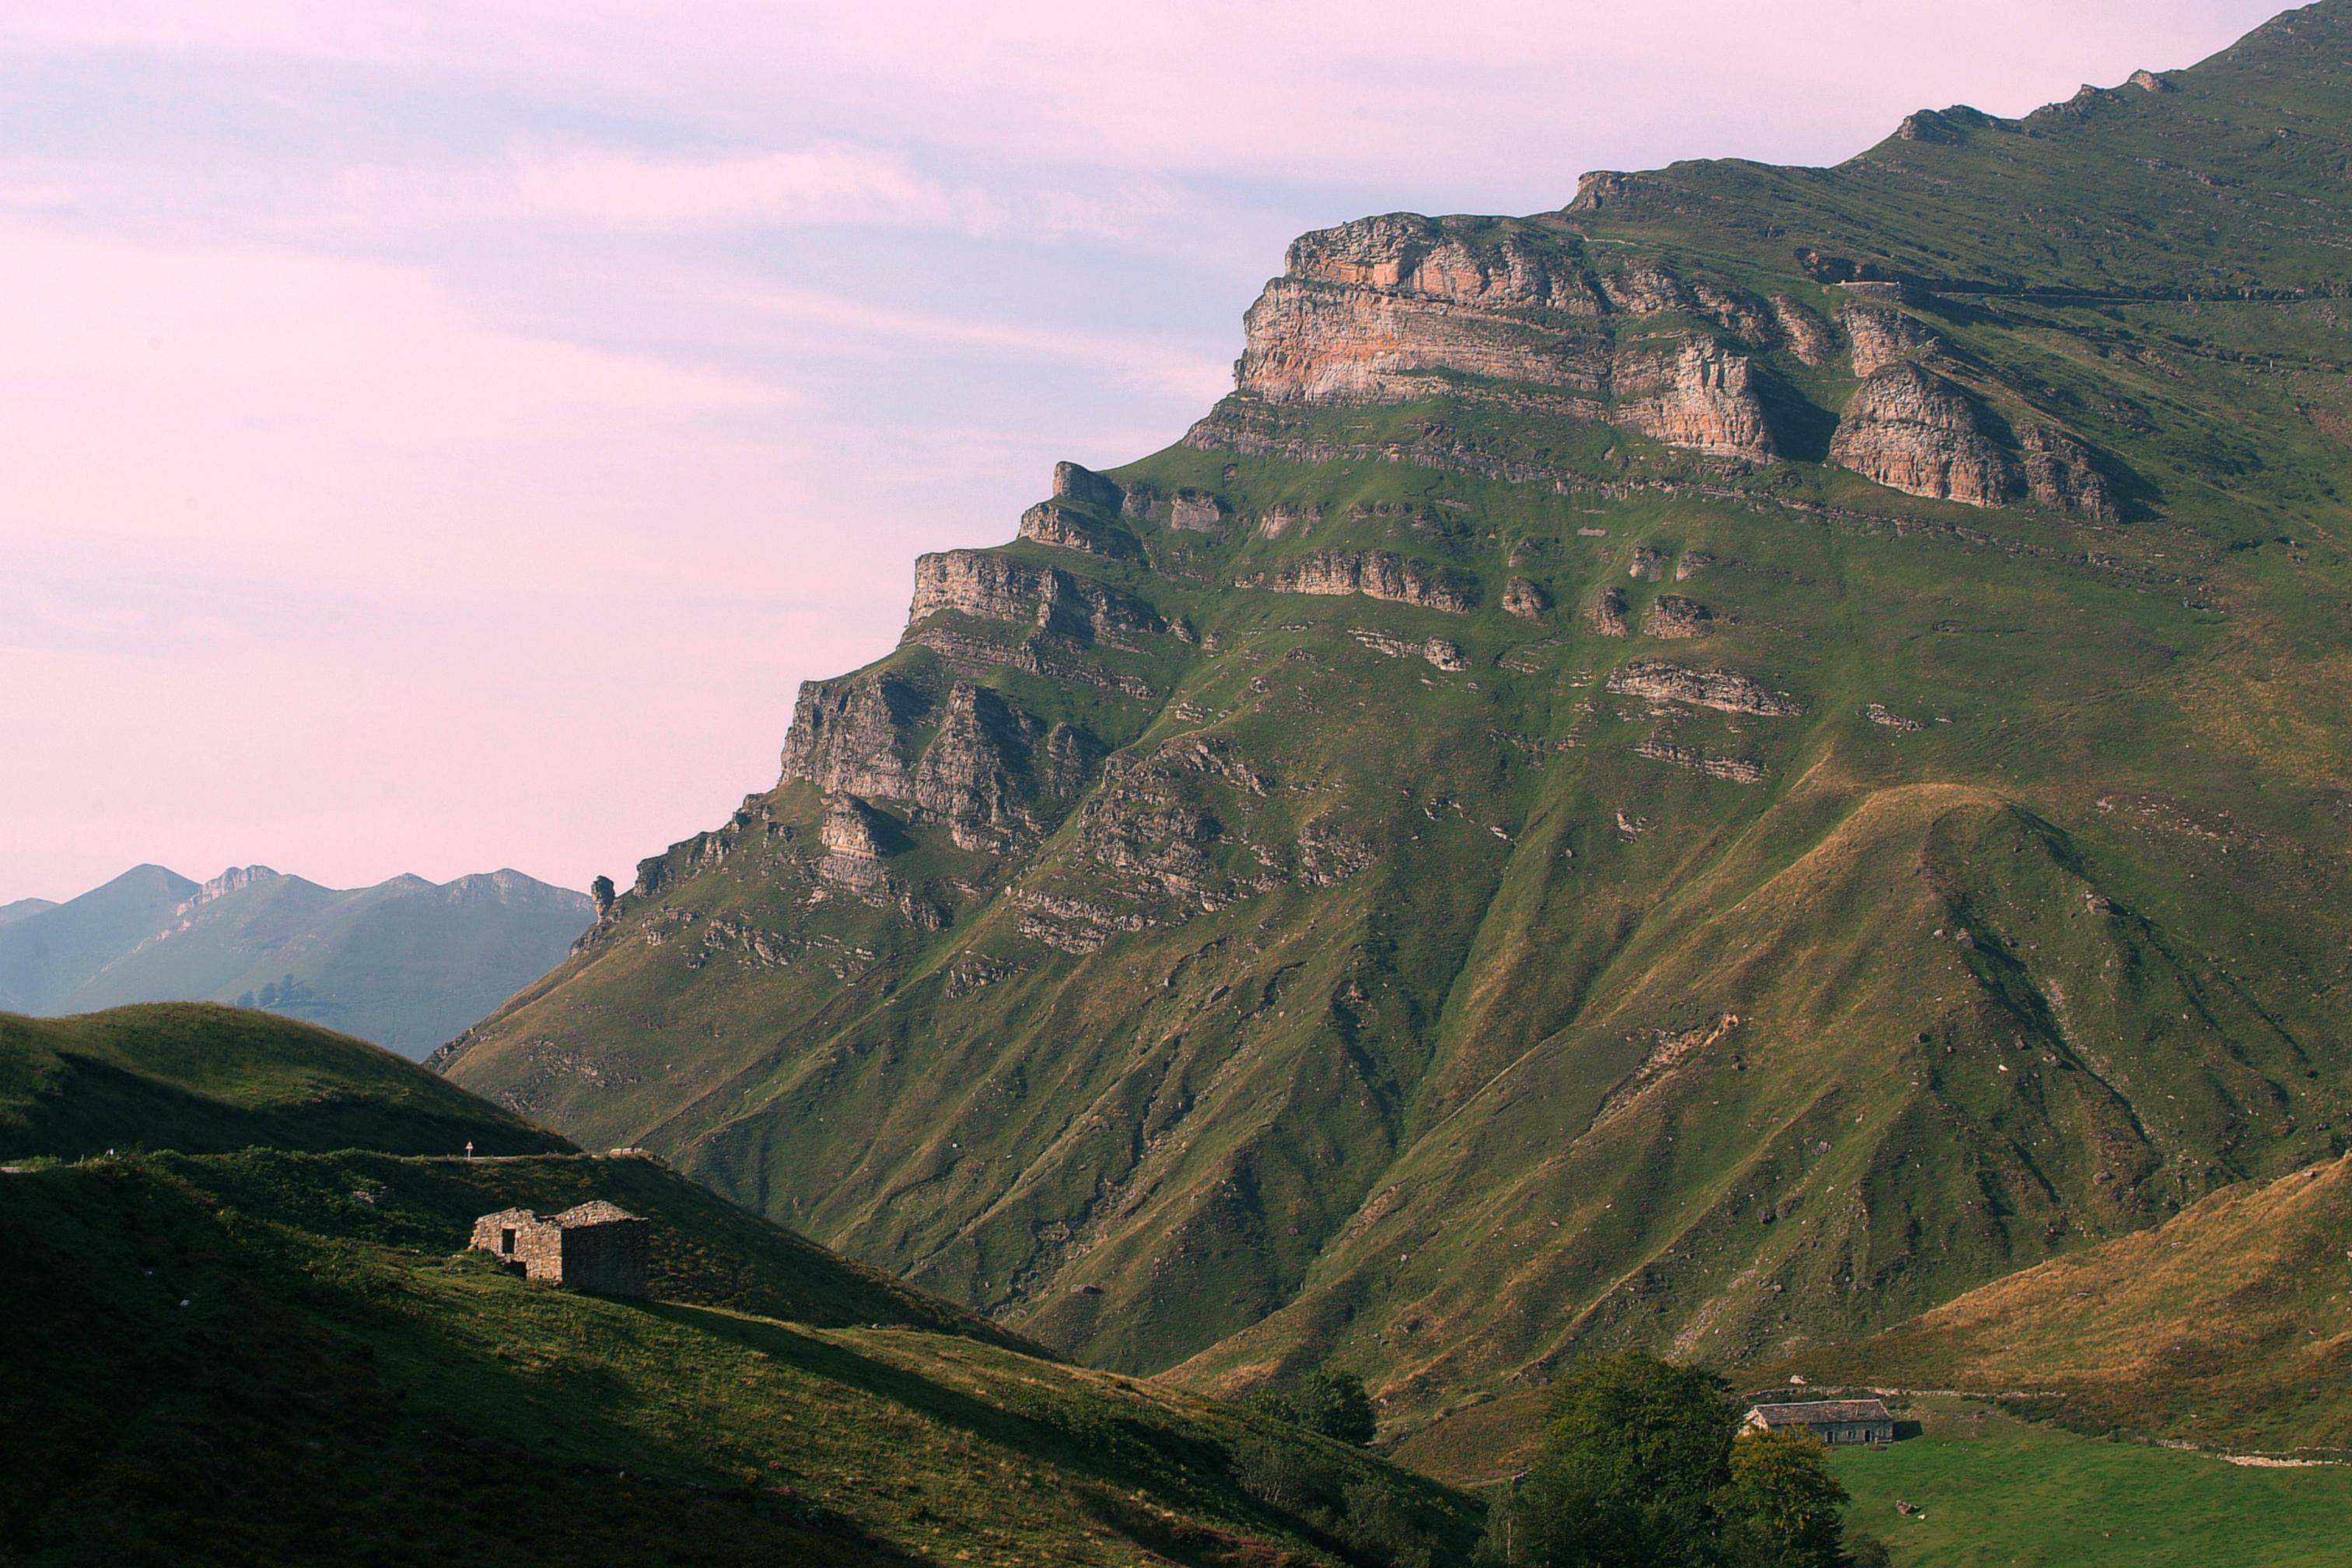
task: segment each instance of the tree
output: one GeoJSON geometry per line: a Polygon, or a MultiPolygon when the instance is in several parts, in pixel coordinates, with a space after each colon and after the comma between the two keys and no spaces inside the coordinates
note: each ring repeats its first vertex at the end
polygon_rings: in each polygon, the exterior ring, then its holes
{"type": "Polygon", "coordinates": [[[1243,1395],[1238,1403],[1245,1409],[1338,1441],[1360,1447],[1370,1445],[1377,1432],[1377,1413],[1360,1375],[1326,1368],[1307,1374],[1289,1394],[1264,1387],[1243,1395]]]}
{"type": "Polygon", "coordinates": [[[1377,1413],[1360,1375],[1325,1367],[1307,1375],[1290,1400],[1297,1424],[1328,1438],[1360,1447],[1370,1445],[1377,1432],[1377,1413]]]}
{"type": "Polygon", "coordinates": [[[1628,1352],[1580,1363],[1557,1384],[1544,1450],[1528,1482],[1518,1512],[1520,1561],[1559,1568],[1697,1568],[1711,1562],[1719,1531],[1717,1498],[1731,1481],[1730,1453],[1738,1409],[1727,1383],[1706,1369],[1678,1367],[1643,1352],[1628,1352]]]}
{"type": "Polygon", "coordinates": [[[252,1009],[256,1005],[256,994],[249,990],[243,993],[237,997],[235,1005],[240,1008],[252,1009]]]}
{"type": "Polygon", "coordinates": [[[278,996],[278,989],[276,982],[266,982],[260,991],[258,1000],[261,1007],[268,1008],[276,1005],[278,996]]]}
{"type": "Polygon", "coordinates": [[[1826,1466],[1826,1447],[1809,1432],[1783,1431],[1744,1435],[1731,1445],[1730,1477],[1717,1501],[1723,1523],[1724,1561],[1728,1568],[1838,1568],[1846,1562],[1842,1512],[1849,1496],[1826,1466]]]}

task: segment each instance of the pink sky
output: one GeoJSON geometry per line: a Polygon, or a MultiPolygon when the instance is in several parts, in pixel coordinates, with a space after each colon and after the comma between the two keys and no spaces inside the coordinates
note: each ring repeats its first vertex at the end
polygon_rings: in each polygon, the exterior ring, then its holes
{"type": "Polygon", "coordinates": [[[575,888],[720,819],[742,794],[770,785],[796,683],[867,662],[894,642],[918,551],[1003,540],[1059,457],[1108,466],[1170,443],[1226,385],[1243,310],[1293,233],[1373,210],[1537,211],[1565,201],[1579,172],[1710,154],[1832,163],[1877,140],[1907,110],[1966,100],[2004,114],[2211,53],[2273,13],[2268,0],[1981,0],[1967,9],[1890,0],[1512,4],[938,5],[119,3],[14,2],[0,22],[0,897],[69,897],[144,859],[200,877],[255,860],[339,885],[511,867],[575,888]]]}

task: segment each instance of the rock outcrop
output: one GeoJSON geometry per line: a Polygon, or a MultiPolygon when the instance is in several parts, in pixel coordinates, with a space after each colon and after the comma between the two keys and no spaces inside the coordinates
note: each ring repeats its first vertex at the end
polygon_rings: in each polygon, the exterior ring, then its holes
{"type": "Polygon", "coordinates": [[[1854,374],[1866,379],[1900,362],[1935,353],[1941,346],[1940,337],[1913,317],[1899,310],[1878,306],[1849,303],[1842,317],[1851,348],[1851,360],[1854,374]]]}
{"type": "Polygon", "coordinates": [[[1327,550],[1285,563],[1261,579],[1242,579],[1235,585],[1310,595],[1343,595],[1360,594],[1367,597],[1462,615],[1475,609],[1480,591],[1476,578],[1384,550],[1359,552],[1327,550]]]}
{"type": "Polygon", "coordinates": [[[1686,639],[1705,636],[1711,626],[1713,616],[1707,605],[1685,595],[1666,594],[1654,600],[1644,616],[1642,630],[1644,636],[1670,639],[1686,639]]]}
{"type": "Polygon", "coordinates": [[[1909,360],[1898,360],[1872,374],[1850,402],[1831,446],[1830,460],[1904,492],[1980,507],[2001,507],[2022,500],[2109,523],[2122,515],[2115,487],[2088,445],[2056,426],[2034,423],[2015,435],[1999,416],[1959,385],[1909,360]]]}
{"type": "Polygon", "coordinates": [[[854,795],[841,795],[830,797],[819,835],[825,853],[816,868],[822,879],[873,904],[885,904],[897,898],[901,889],[883,863],[883,851],[872,808],[854,795]]]}
{"type": "Polygon", "coordinates": [[[1981,507],[2003,506],[2021,493],[2021,478],[1987,410],[1957,384],[1904,360],[1883,368],[1864,381],[1847,407],[1831,447],[1831,460],[1889,488],[1915,495],[1981,507]]]}
{"type": "Polygon", "coordinates": [[[1165,622],[1150,605],[1099,584],[1051,567],[1038,566],[984,551],[959,550],[919,557],[908,620],[909,627],[941,612],[952,611],[982,619],[1030,624],[1064,636],[1118,644],[1136,634],[1165,632],[1165,622]]]}
{"type": "MultiPolygon", "coordinates": [[[[1066,724],[1051,725],[1021,710],[995,689],[960,680],[936,705],[908,683],[885,676],[855,676],[804,685],[782,754],[782,777],[810,783],[826,793],[838,817],[842,800],[853,801],[871,828],[870,799],[904,803],[908,822],[944,824],[956,846],[971,851],[1003,852],[1042,834],[1083,790],[1101,760],[1104,749],[1094,737],[1066,724]]],[[[835,855],[856,854],[846,817],[826,830],[851,847],[825,844],[835,855]]],[[[860,882],[861,894],[896,892],[860,882]]]]}
{"type": "Polygon", "coordinates": [[[1635,748],[1636,753],[1646,758],[1696,771],[1723,781],[1743,784],[1761,783],[1767,775],[1766,770],[1753,760],[1715,756],[1696,748],[1683,747],[1654,740],[1639,742],[1635,748]]]}
{"type": "Polygon", "coordinates": [[[1507,584],[1500,603],[1506,612],[1519,618],[1533,621],[1540,621],[1551,606],[1551,595],[1541,586],[1527,577],[1512,577],[1507,584]]]}
{"type": "Polygon", "coordinates": [[[1087,513],[1049,500],[1030,508],[1019,520],[1018,537],[1024,541],[1108,558],[1129,557],[1140,554],[1139,546],[1125,529],[1104,522],[1087,513]]]}
{"type": "Polygon", "coordinates": [[[1223,503],[1215,496],[1191,489],[1179,489],[1171,500],[1169,526],[1177,531],[1217,534],[1223,532],[1227,510],[1223,503]]]}
{"type": "Polygon", "coordinates": [[[1630,635],[1627,597],[1622,589],[1611,587],[1599,594],[1589,614],[1589,622],[1595,634],[1606,637],[1624,637],[1630,635]]]}
{"type": "Polygon", "coordinates": [[[1111,512],[1121,511],[1126,497],[1121,487],[1104,475],[1066,460],[1055,464],[1052,484],[1052,497],[1111,512]]]}
{"type": "Polygon", "coordinates": [[[1830,363],[1837,353],[1838,340],[1835,331],[1815,312],[1786,294],[1776,294],[1769,300],[1782,342],[1799,361],[1809,367],[1818,368],[1830,363]]]}
{"type": "Polygon", "coordinates": [[[916,822],[937,821],[948,826],[953,843],[967,850],[1000,853],[1036,837],[1055,810],[1039,811],[1076,798],[1104,752],[1092,737],[1064,724],[1052,726],[1015,708],[995,690],[961,681],[950,689],[936,731],[911,775],[907,795],[916,822]]]}
{"type": "Polygon", "coordinates": [[[1718,457],[1769,462],[1777,455],[1773,437],[1759,394],[1751,361],[1710,339],[1688,338],[1668,353],[1642,353],[1622,356],[1615,363],[1612,387],[1619,399],[1612,420],[1671,445],[1718,457]]]}
{"type": "Polygon", "coordinates": [[[2027,494],[2035,504],[2109,523],[2120,521],[2123,512],[2114,486],[2087,446],[2066,432],[2049,426],[2029,426],[2020,434],[2027,494]]]}
{"type": "Polygon", "coordinates": [[[1657,704],[1699,707],[1727,712],[1772,717],[1795,717],[1803,713],[1803,706],[1784,693],[1774,693],[1748,677],[1720,669],[1701,671],[1668,662],[1651,660],[1632,663],[1612,673],[1606,687],[1612,693],[1643,697],[1657,704]]]}
{"type": "Polygon", "coordinates": [[[903,798],[908,791],[912,759],[902,751],[907,732],[929,706],[923,694],[904,681],[887,677],[852,676],[803,684],[782,752],[782,778],[807,782],[829,795],[851,795],[877,798],[903,798]]]}
{"type": "Polygon", "coordinates": [[[1286,268],[1248,311],[1237,389],[1269,405],[1341,405],[1406,402],[1446,394],[1497,401],[1570,420],[1615,423],[1685,449],[1748,461],[1771,461],[1777,450],[1750,353],[1790,346],[1801,355],[1826,355],[1832,344],[1828,328],[1793,301],[1769,302],[1718,279],[1683,277],[1654,258],[1615,259],[1610,270],[1596,270],[1575,237],[1516,223],[1468,230],[1451,221],[1394,214],[1305,236],[1291,247],[1286,268]],[[1724,333],[1666,331],[1622,344],[1606,320],[1672,313],[1712,321],[1724,333]]]}

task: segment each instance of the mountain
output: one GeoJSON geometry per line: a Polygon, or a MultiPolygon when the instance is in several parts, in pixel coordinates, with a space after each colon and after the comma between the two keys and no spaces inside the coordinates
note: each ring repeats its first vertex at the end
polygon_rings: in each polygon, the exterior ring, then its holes
{"type": "Polygon", "coordinates": [[[118,956],[165,929],[177,916],[180,907],[200,891],[200,885],[159,866],[142,865],[79,897],[0,926],[0,1007],[21,1011],[41,1011],[49,997],[69,994],[118,956]]]}
{"type": "Polygon", "coordinates": [[[1468,1561],[1476,1505],[1361,1453],[1227,1406],[1058,1363],[946,1304],[845,1262],[640,1158],[556,1156],[494,1162],[251,1150],[238,1154],[110,1159],[0,1177],[0,1220],[10,1237],[11,1289],[0,1293],[0,1343],[40,1345],[0,1379],[0,1521],[13,1562],[690,1563],[871,1565],[959,1561],[1095,1564],[1245,1563],[1335,1568],[1468,1561]],[[589,1199],[618,1202],[649,1223],[651,1300],[598,1298],[523,1282],[465,1247],[476,1215],[520,1203],[552,1211],[589,1199]]]}
{"type": "Polygon", "coordinates": [[[58,907],[54,901],[37,898],[26,898],[0,905],[0,926],[58,907]]]}
{"type": "Polygon", "coordinates": [[[560,960],[593,917],[588,898],[507,870],[436,884],[407,875],[370,888],[339,892],[263,867],[233,868],[201,886],[158,867],[142,866],[81,897],[0,924],[0,1005],[39,1015],[69,1014],[145,1001],[206,1000],[260,1005],[419,1057],[467,1026],[560,960]]]}
{"type": "Polygon", "coordinates": [[[1233,1390],[1332,1357],[1370,1372],[1392,1434],[1549,1377],[1570,1355],[1631,1344],[1749,1364],[1852,1342],[2055,1258],[2153,1227],[2220,1189],[2339,1157],[2352,1142],[2352,1047],[2339,1026],[2352,960],[2352,616],[2345,496],[2352,385],[2352,0],[2287,14],[2204,65],[2085,91],[2017,121],[1948,108],[1829,170],[1717,162],[1587,177],[1562,208],[1521,218],[1386,215],[1301,237],[1246,317],[1236,388],[1173,447],[1104,474],[1065,463],[1009,544],[923,556],[900,645],[869,668],[802,689],[774,788],[650,860],[572,955],[436,1058],[451,1079],[592,1144],[645,1144],[725,1194],[1092,1363],[1233,1390]]]}
{"type": "Polygon", "coordinates": [[[373,1149],[398,1154],[457,1154],[472,1142],[486,1156],[566,1150],[567,1142],[373,1045],[257,1011],[197,1004],[143,1005],[52,1021],[0,1014],[0,1157],[79,1158],[117,1148],[214,1152],[259,1146],[290,1150],[373,1149]]]}

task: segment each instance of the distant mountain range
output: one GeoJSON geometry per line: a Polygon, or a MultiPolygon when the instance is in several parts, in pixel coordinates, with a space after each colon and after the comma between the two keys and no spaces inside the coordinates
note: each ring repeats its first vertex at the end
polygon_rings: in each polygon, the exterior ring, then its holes
{"type": "Polygon", "coordinates": [[[261,866],[234,868],[202,884],[159,866],[142,865],[64,904],[29,899],[0,907],[0,1010],[54,1016],[149,1001],[208,1000],[254,1006],[333,1028],[417,1058],[485,1016],[513,992],[559,962],[593,917],[588,898],[506,869],[437,884],[406,875],[362,889],[337,890],[261,866]]]}

